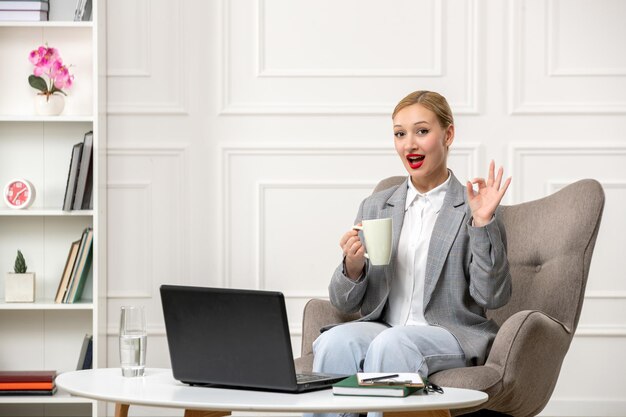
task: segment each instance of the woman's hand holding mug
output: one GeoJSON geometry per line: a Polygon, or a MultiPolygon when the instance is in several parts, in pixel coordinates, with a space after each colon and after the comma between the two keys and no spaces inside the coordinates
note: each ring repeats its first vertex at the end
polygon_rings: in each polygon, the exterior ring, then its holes
{"type": "MultiPolygon", "coordinates": [[[[365,248],[358,235],[358,230],[352,229],[342,236],[340,240],[340,246],[342,249],[345,260],[345,272],[347,277],[353,280],[357,280],[362,274],[365,263],[365,248]]],[[[361,226],[360,222],[357,226],[361,226]]]]}
{"type": "Polygon", "coordinates": [[[371,264],[377,266],[389,264],[391,256],[392,236],[392,218],[376,219],[366,220],[354,226],[352,230],[343,235],[340,242],[345,258],[345,273],[351,279],[356,280],[361,276],[365,263],[365,258],[369,259],[371,264]],[[358,230],[362,230],[367,248],[367,254],[365,248],[358,235],[358,230]]]}

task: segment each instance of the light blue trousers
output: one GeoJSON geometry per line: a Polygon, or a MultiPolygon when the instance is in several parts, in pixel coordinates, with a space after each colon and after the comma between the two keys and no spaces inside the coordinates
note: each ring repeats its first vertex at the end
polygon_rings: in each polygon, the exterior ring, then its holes
{"type": "MultiPolygon", "coordinates": [[[[444,328],[432,326],[403,326],[389,327],[381,323],[373,322],[353,322],[337,326],[321,334],[313,344],[314,359],[313,372],[336,373],[350,375],[360,372],[417,372],[424,377],[441,370],[466,366],[464,354],[455,337],[444,328]]],[[[315,417],[330,417],[334,414],[314,414],[315,417]]],[[[379,417],[381,413],[369,413],[367,417],[379,417]]],[[[350,413],[343,416],[352,416],[350,413]]]]}

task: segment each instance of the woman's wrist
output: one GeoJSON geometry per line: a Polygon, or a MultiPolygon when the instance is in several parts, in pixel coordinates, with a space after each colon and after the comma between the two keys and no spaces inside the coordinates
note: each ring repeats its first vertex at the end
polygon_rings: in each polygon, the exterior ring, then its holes
{"type": "Polygon", "coordinates": [[[493,215],[487,219],[479,217],[473,216],[472,221],[472,226],[477,227],[483,227],[490,223],[493,218],[493,215]]]}
{"type": "Polygon", "coordinates": [[[344,271],[344,275],[348,278],[353,281],[356,281],[362,277],[364,273],[364,265],[361,267],[350,267],[346,261],[346,259],[344,259],[344,265],[343,267],[344,271]]]}

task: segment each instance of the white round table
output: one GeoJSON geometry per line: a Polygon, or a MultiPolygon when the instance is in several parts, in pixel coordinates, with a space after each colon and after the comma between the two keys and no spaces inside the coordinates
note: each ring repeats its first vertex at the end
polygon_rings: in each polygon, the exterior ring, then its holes
{"type": "Polygon", "coordinates": [[[104,368],[102,369],[75,371],[61,374],[56,377],[57,386],[76,396],[117,403],[115,416],[122,417],[127,415],[129,405],[136,405],[186,409],[185,416],[224,416],[233,411],[279,412],[361,412],[374,411],[391,412],[397,417],[399,412],[407,416],[449,416],[448,410],[476,406],[488,400],[487,394],[479,391],[444,387],[444,394],[414,395],[403,398],[354,396],[335,396],[330,389],[301,394],[277,393],[248,390],[195,387],[187,385],[175,380],[170,369],[147,368],[143,377],[127,378],[122,376],[120,368],[104,368]]]}

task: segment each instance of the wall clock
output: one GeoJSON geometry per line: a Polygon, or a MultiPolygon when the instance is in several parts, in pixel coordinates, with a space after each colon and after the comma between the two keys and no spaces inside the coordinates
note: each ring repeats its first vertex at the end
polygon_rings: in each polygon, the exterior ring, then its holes
{"type": "Polygon", "coordinates": [[[33,202],[35,198],[35,189],[31,183],[24,179],[14,179],[7,183],[4,189],[3,199],[8,206],[15,209],[24,209],[30,206],[33,202]]]}

